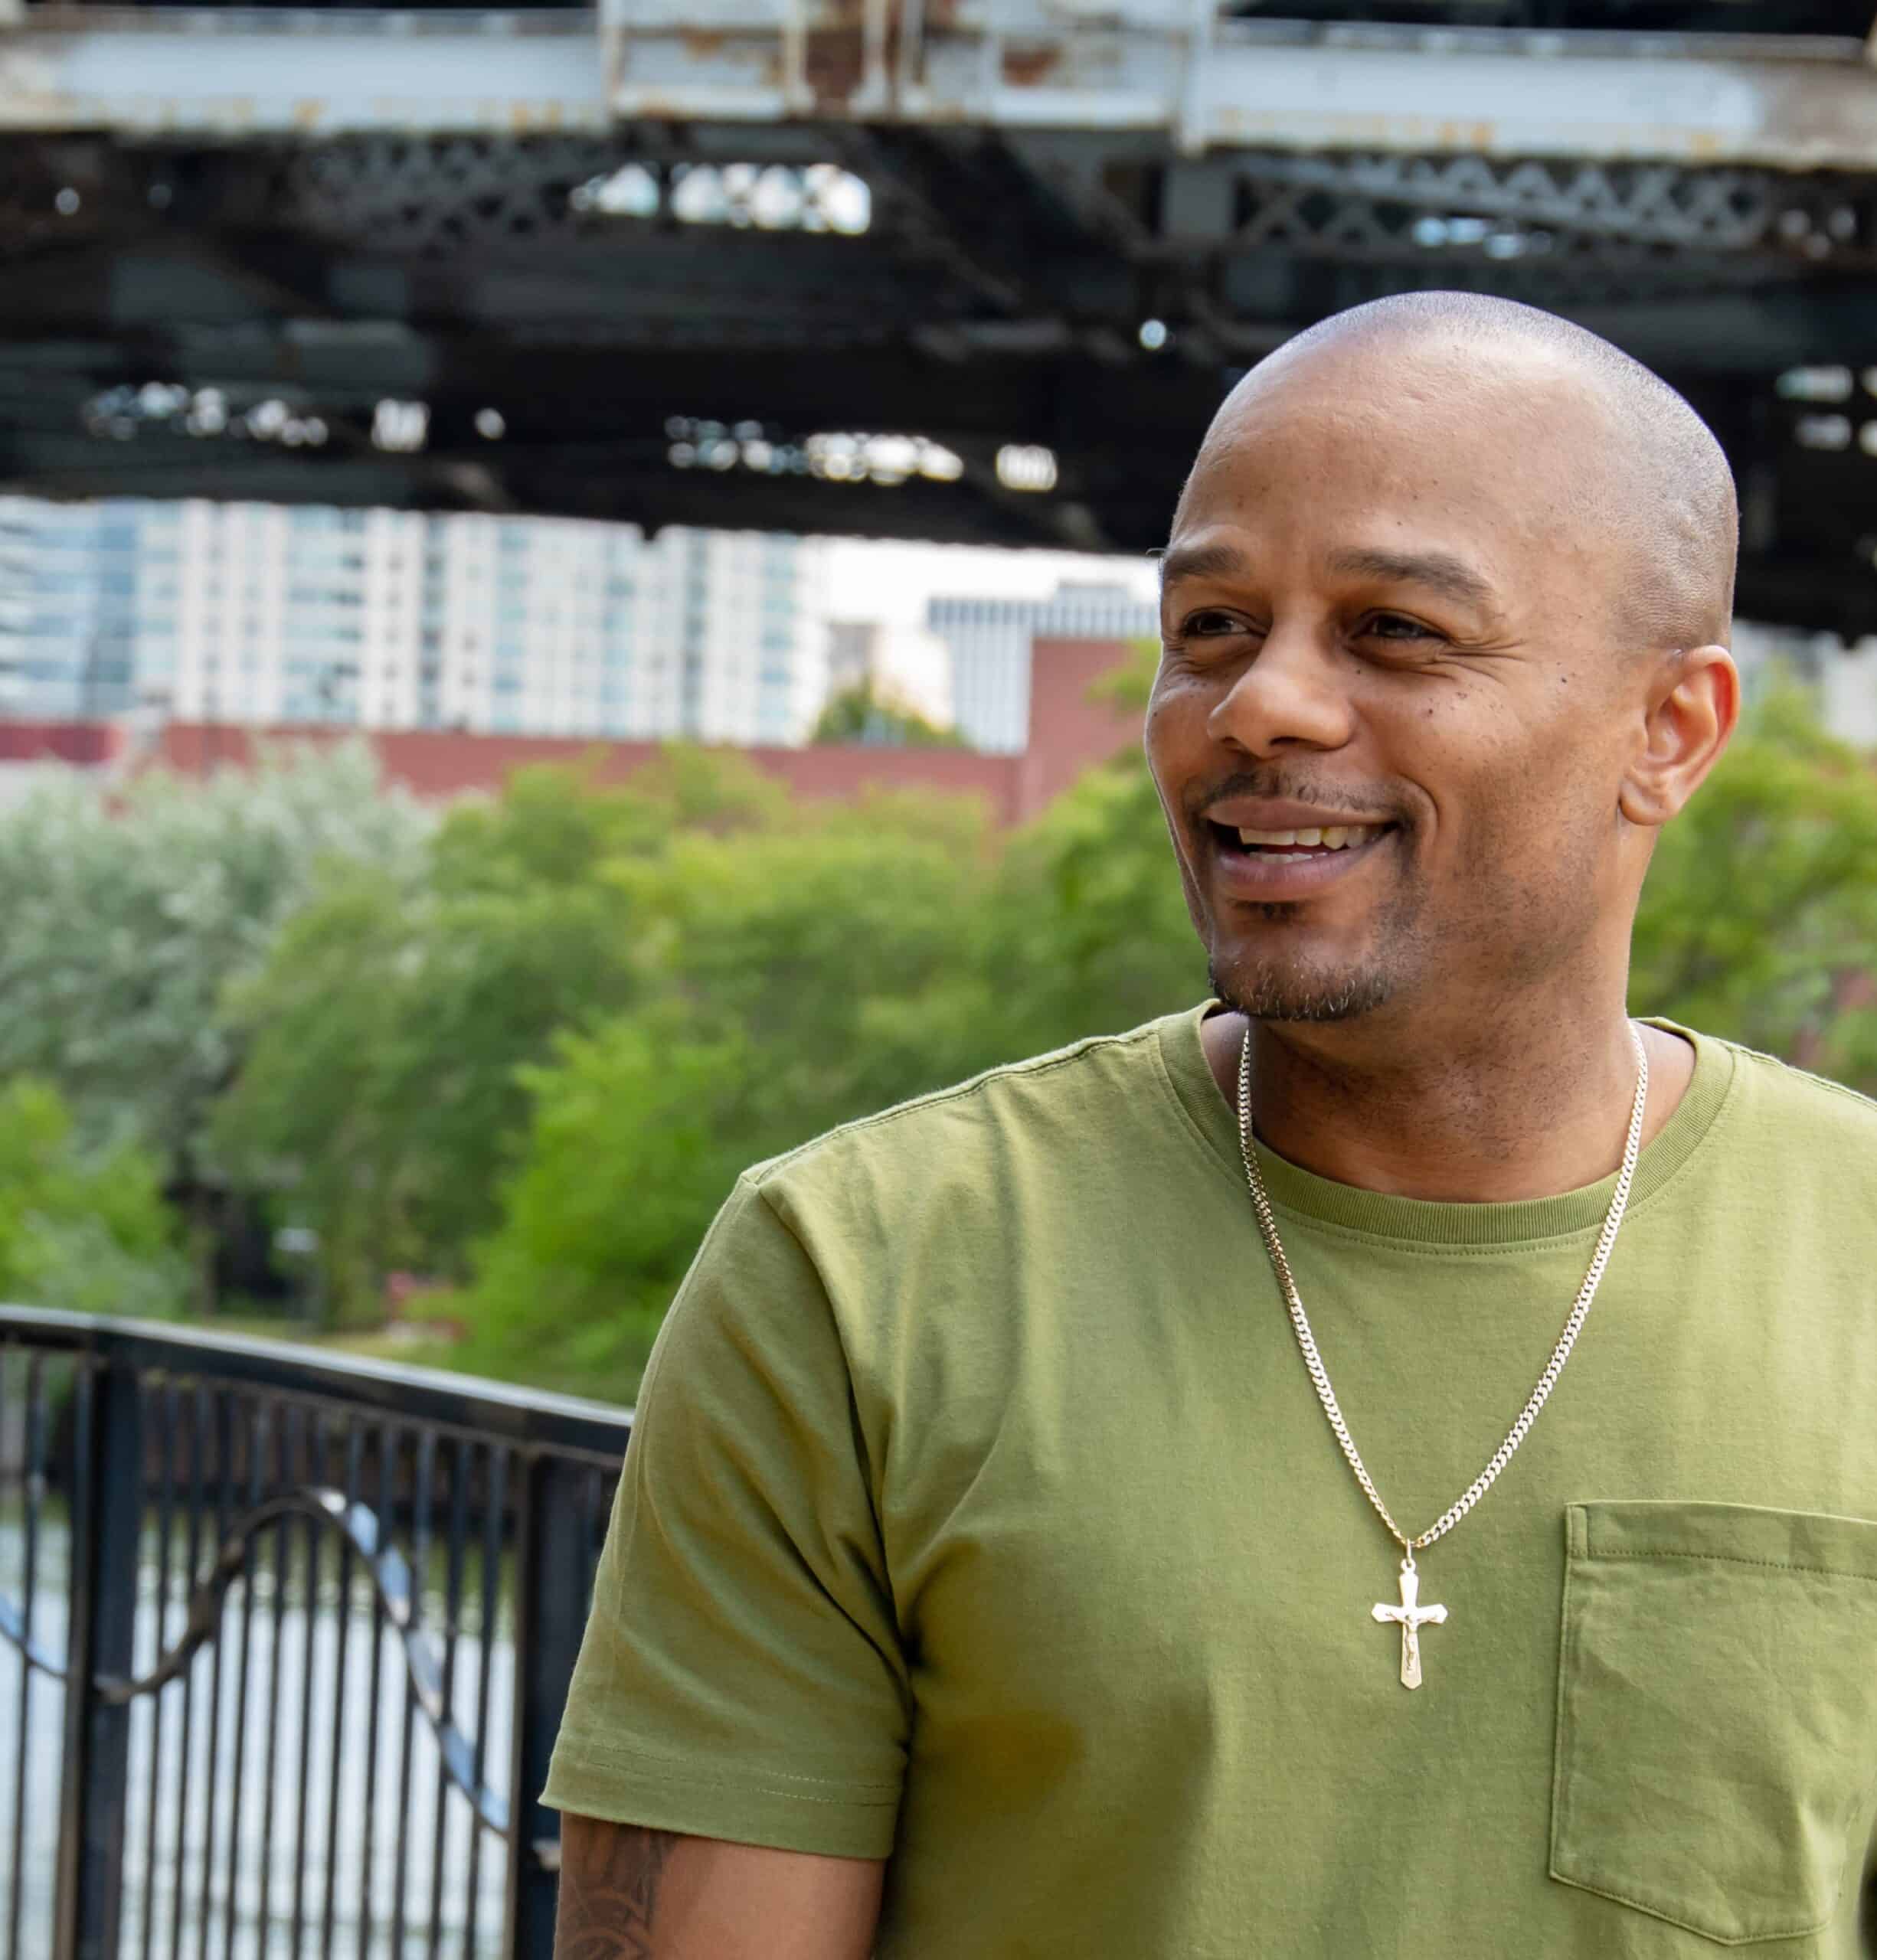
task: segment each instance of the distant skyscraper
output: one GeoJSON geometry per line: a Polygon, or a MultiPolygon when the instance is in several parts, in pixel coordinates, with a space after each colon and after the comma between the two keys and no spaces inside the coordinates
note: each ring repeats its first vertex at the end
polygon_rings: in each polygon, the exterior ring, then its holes
{"type": "Polygon", "coordinates": [[[577,521],[247,504],[114,502],[67,507],[18,497],[0,499],[0,713],[41,717],[108,715],[153,704],[175,718],[264,724],[332,722],[360,726],[786,743],[804,739],[826,694],[826,609],[820,547],[793,536],[668,529],[648,541],[633,527],[577,521]]]}
{"type": "Polygon", "coordinates": [[[975,747],[996,753],[1019,753],[1028,746],[1031,643],[1036,637],[1100,639],[1153,635],[1158,630],[1155,608],[1120,584],[1063,583],[1051,598],[1039,600],[934,597],[928,605],[927,625],[951,649],[955,725],[975,747]]]}
{"type": "Polygon", "coordinates": [[[64,505],[9,495],[0,498],[0,713],[47,717],[85,717],[116,712],[132,704],[139,676],[167,686],[177,650],[179,507],[119,500],[64,505]]]}

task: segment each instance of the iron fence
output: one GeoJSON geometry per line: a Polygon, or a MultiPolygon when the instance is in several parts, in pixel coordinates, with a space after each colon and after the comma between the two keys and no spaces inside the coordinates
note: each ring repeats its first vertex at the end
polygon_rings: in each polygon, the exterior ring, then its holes
{"type": "Polygon", "coordinates": [[[630,1421],[625,1410],[257,1341],[0,1306],[0,1960],[548,1960],[558,1823],[538,1802],[630,1421]]]}

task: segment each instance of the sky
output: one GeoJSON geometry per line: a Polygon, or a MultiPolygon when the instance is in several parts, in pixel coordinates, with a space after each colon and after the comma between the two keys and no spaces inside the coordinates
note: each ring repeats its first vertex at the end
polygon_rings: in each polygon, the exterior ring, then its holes
{"type": "Polygon", "coordinates": [[[934,596],[1045,598],[1063,581],[1121,583],[1150,601],[1156,590],[1154,567],[1146,559],[1022,549],[863,540],[843,537],[830,540],[829,571],[830,617],[907,625],[923,624],[927,599],[934,596]]]}

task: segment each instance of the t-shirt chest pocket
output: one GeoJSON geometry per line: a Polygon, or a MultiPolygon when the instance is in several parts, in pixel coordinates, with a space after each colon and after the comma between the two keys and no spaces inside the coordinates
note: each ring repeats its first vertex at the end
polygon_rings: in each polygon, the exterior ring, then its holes
{"type": "Polygon", "coordinates": [[[1805,1937],[1830,1923],[1849,1884],[1854,1896],[1877,1787],[1877,1522],[1850,1517],[1694,1502],[1597,1502],[1569,1507],[1549,1867],[1552,1877],[1729,1945],[1805,1937]]]}

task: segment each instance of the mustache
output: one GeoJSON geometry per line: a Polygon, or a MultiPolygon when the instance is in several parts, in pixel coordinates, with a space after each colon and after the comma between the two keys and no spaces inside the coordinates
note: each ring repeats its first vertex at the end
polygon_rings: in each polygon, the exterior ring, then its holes
{"type": "Polygon", "coordinates": [[[1385,799],[1378,787],[1338,783],[1288,769],[1265,769],[1238,772],[1207,787],[1189,803],[1189,815],[1201,819],[1212,806],[1233,797],[1291,801],[1347,812],[1368,820],[1407,824],[1407,815],[1397,799],[1385,799]]]}

